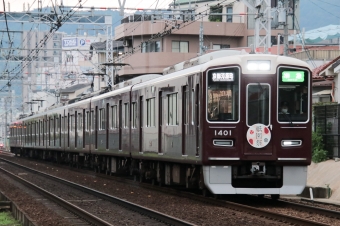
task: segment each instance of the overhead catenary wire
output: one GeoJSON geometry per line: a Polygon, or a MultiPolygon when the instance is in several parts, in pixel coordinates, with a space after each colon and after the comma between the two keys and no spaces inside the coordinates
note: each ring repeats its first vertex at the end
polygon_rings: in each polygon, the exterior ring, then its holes
{"type": "MultiPolygon", "coordinates": [[[[19,65],[13,69],[12,70],[11,72],[14,72],[15,70],[19,70],[16,74],[16,76],[13,76],[10,80],[10,81],[18,77],[19,73],[29,64],[30,64],[32,60],[41,49],[42,48],[44,43],[49,40],[52,36],[76,11],[74,9],[77,7],[81,7],[81,5],[79,1],[76,6],[68,12],[67,13],[64,17],[60,17],[58,18],[56,23],[52,25],[47,36],[46,34],[42,40],[40,40],[40,43],[36,45],[36,49],[31,51],[27,57],[23,60],[25,63],[24,65],[19,65]]],[[[0,91],[4,89],[7,85],[6,85],[0,89],[0,91]]],[[[87,0],[85,0],[86,3],[87,0]]]]}

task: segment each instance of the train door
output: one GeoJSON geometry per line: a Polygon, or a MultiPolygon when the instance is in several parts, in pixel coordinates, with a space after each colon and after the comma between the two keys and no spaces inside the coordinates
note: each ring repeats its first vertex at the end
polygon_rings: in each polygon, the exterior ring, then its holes
{"type": "Polygon", "coordinates": [[[186,155],[186,141],[190,139],[188,136],[189,132],[188,130],[189,124],[189,95],[188,86],[183,86],[182,89],[182,129],[181,134],[182,132],[182,155],[186,155]]]}
{"type": "Polygon", "coordinates": [[[139,112],[139,124],[140,122],[139,129],[139,152],[143,152],[143,115],[144,117],[143,110],[143,96],[140,97],[139,112]]]}
{"type": "Polygon", "coordinates": [[[195,135],[196,141],[196,156],[199,156],[200,140],[200,128],[199,121],[200,123],[199,116],[200,109],[199,102],[200,95],[199,90],[199,84],[197,84],[195,90],[195,124],[196,128],[195,132],[196,136],[195,135]]]}
{"type": "Polygon", "coordinates": [[[158,153],[162,153],[162,133],[163,115],[163,103],[162,91],[159,92],[158,101],[159,99],[158,114],[159,119],[158,122],[158,153]]]}
{"type": "Polygon", "coordinates": [[[122,100],[120,100],[119,103],[119,151],[122,151],[122,125],[123,127],[122,118],[122,100]]]}
{"type": "Polygon", "coordinates": [[[273,114],[275,113],[275,108],[272,102],[275,98],[273,95],[275,95],[273,87],[273,78],[268,78],[248,77],[244,79],[243,89],[245,94],[245,101],[241,101],[242,109],[246,109],[244,113],[245,120],[243,132],[243,136],[246,138],[244,144],[244,155],[249,157],[254,156],[259,156],[259,155],[271,157],[273,154],[272,142],[270,142],[271,138],[272,121],[275,119],[273,114]]]}
{"type": "Polygon", "coordinates": [[[106,111],[105,126],[106,136],[105,134],[106,142],[106,150],[110,149],[109,148],[109,131],[110,127],[109,120],[110,113],[109,110],[110,112],[110,106],[108,102],[106,105],[106,111]]]}

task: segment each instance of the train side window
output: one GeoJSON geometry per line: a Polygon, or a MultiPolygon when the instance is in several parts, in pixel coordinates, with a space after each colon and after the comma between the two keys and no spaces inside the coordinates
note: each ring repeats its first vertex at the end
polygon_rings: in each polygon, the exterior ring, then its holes
{"type": "Polygon", "coordinates": [[[189,122],[189,93],[188,86],[184,86],[182,87],[183,91],[182,104],[182,108],[183,108],[182,110],[184,114],[184,123],[186,126],[189,122]]]}
{"type": "Polygon", "coordinates": [[[77,129],[80,133],[83,129],[83,121],[82,114],[80,113],[78,113],[77,122],[77,129]]]}
{"type": "Polygon", "coordinates": [[[103,130],[107,129],[105,127],[105,110],[106,109],[103,108],[99,109],[99,130],[103,130]]]}
{"type": "Polygon", "coordinates": [[[207,120],[211,122],[237,122],[239,119],[239,93],[240,87],[239,77],[240,71],[238,67],[232,67],[208,71],[207,80],[207,120]]]}
{"type": "Polygon", "coordinates": [[[137,118],[137,103],[135,102],[133,102],[131,106],[131,111],[132,109],[131,116],[132,118],[131,119],[132,125],[131,126],[132,128],[136,128],[137,124],[136,126],[137,118]]]}
{"type": "Polygon", "coordinates": [[[124,128],[127,128],[128,127],[129,117],[129,103],[124,103],[124,128]]]}
{"type": "Polygon", "coordinates": [[[177,93],[173,93],[175,94],[170,94],[167,96],[168,102],[168,125],[178,125],[178,120],[177,113],[178,115],[177,106],[177,93]]]}
{"type": "Polygon", "coordinates": [[[95,112],[96,111],[92,110],[90,116],[90,127],[91,131],[95,131],[96,129],[96,117],[95,112]]]}
{"type": "Polygon", "coordinates": [[[117,105],[113,105],[115,106],[111,106],[111,129],[116,129],[117,127],[117,105]]]}
{"type": "Polygon", "coordinates": [[[87,111],[85,115],[85,131],[89,131],[90,125],[89,111],[87,111]]]}
{"type": "Polygon", "coordinates": [[[278,70],[278,93],[277,114],[278,122],[284,123],[301,122],[307,122],[309,119],[309,107],[310,105],[308,96],[310,92],[309,82],[310,76],[308,70],[297,68],[280,67],[278,70]],[[282,111],[283,105],[286,110],[282,111]]]}
{"type": "Polygon", "coordinates": [[[74,131],[75,122],[74,119],[74,115],[70,115],[70,132],[74,131]]]}
{"type": "Polygon", "coordinates": [[[147,125],[145,126],[150,127],[154,127],[155,125],[155,98],[151,98],[146,100],[147,104],[147,125]]]}

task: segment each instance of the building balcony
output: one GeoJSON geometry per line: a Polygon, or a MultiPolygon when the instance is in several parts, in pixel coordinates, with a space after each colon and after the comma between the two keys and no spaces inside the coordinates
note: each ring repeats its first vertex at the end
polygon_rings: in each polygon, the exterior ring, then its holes
{"type": "MultiPolygon", "coordinates": [[[[115,28],[115,40],[123,40],[133,36],[149,36],[156,35],[163,32],[171,28],[172,27],[168,26],[164,20],[157,20],[154,24],[150,21],[138,22],[125,23],[120,25],[115,28]]],[[[246,35],[246,23],[237,23],[215,22],[203,22],[204,35],[215,36],[220,36],[243,37],[246,35]]],[[[181,35],[193,35],[197,36],[200,30],[201,22],[197,21],[192,23],[190,22],[182,24],[182,20],[177,23],[180,24],[179,29],[172,29],[172,34],[181,35]],[[188,27],[184,25],[189,24],[188,27]]]]}

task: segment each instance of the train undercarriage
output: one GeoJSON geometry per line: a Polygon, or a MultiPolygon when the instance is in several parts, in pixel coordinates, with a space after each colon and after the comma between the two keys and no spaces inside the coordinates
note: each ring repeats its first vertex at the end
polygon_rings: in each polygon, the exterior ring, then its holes
{"type": "Polygon", "coordinates": [[[296,194],[301,193],[305,185],[306,175],[307,171],[305,166],[278,166],[271,162],[244,162],[240,164],[232,166],[209,166],[182,164],[167,162],[136,159],[129,157],[123,157],[99,155],[94,155],[82,153],[65,152],[45,150],[23,149],[16,149],[11,151],[18,156],[33,158],[53,162],[60,164],[66,164],[72,167],[91,169],[98,173],[112,174],[132,177],[141,182],[147,181],[153,184],[172,186],[180,186],[184,188],[202,190],[204,195],[211,193],[216,195],[221,194],[251,194],[262,195],[269,194],[276,199],[281,194],[296,194]]]}

